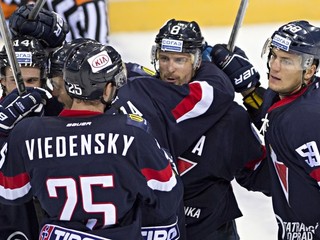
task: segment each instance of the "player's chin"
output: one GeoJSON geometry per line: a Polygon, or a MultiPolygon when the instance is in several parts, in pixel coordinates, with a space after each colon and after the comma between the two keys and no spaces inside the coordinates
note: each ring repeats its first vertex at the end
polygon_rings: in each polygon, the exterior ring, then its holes
{"type": "Polygon", "coordinates": [[[268,82],[269,88],[275,91],[275,89],[279,89],[277,90],[281,89],[282,81],[280,79],[276,78],[269,77],[269,81],[268,82]]]}

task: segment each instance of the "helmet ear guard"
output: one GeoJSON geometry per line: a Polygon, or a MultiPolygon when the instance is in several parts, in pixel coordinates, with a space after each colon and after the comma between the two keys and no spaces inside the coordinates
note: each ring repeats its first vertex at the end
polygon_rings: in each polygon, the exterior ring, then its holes
{"type": "Polygon", "coordinates": [[[193,59],[193,66],[194,70],[197,70],[200,66],[201,65],[202,57],[201,50],[199,49],[198,48],[194,54],[191,54],[191,56],[193,59]]]}
{"type": "Polygon", "coordinates": [[[158,60],[157,51],[158,48],[157,45],[152,45],[151,50],[151,64],[155,65],[157,60],[158,60]]]}

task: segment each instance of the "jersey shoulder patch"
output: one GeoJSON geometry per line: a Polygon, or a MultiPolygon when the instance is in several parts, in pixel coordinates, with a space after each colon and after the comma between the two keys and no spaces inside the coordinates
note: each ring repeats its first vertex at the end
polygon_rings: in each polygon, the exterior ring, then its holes
{"type": "Polygon", "coordinates": [[[156,72],[149,69],[141,65],[134,63],[129,63],[131,62],[127,63],[126,63],[128,78],[130,78],[140,76],[150,76],[154,77],[156,74],[156,72]]]}
{"type": "Polygon", "coordinates": [[[148,68],[142,66],[142,70],[146,75],[155,76],[156,76],[156,72],[155,72],[152,70],[151,70],[148,68]]]}
{"type": "Polygon", "coordinates": [[[149,129],[150,127],[147,121],[145,120],[147,119],[142,118],[142,117],[135,114],[128,114],[127,117],[127,125],[134,126],[142,129],[147,132],[149,132],[149,129]]]}

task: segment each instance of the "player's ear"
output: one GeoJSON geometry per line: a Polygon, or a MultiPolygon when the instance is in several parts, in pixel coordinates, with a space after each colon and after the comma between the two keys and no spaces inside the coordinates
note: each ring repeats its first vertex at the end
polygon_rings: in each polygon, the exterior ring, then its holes
{"type": "Polygon", "coordinates": [[[113,98],[115,94],[116,90],[116,86],[111,82],[107,82],[107,84],[105,86],[104,91],[103,98],[105,102],[109,102],[112,101],[113,98]]]}
{"type": "Polygon", "coordinates": [[[304,75],[304,79],[308,81],[309,80],[311,79],[316,72],[316,65],[312,65],[310,68],[306,69],[304,75]]]}

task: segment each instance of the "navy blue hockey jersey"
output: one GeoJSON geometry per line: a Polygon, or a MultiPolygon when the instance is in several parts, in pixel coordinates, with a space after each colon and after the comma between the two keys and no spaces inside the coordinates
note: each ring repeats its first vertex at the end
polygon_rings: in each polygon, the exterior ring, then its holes
{"type": "MultiPolygon", "coordinates": [[[[144,117],[150,122],[155,136],[162,146],[167,148],[175,160],[184,152],[210,128],[216,124],[226,113],[233,103],[234,93],[232,85],[225,73],[212,63],[207,62],[203,62],[190,83],[178,86],[165,82],[156,77],[148,76],[150,74],[144,74],[138,71],[142,68],[136,68],[135,64],[127,66],[130,77],[126,85],[119,89],[118,95],[113,106],[118,107],[123,113],[134,113],[144,117]]],[[[181,216],[184,216],[183,201],[181,204],[181,216]]],[[[184,228],[184,222],[179,222],[180,228],[184,228]]],[[[183,235],[181,239],[185,239],[183,235]]]]}
{"type": "Polygon", "coordinates": [[[255,172],[242,173],[240,179],[240,183],[244,184],[248,189],[260,191],[272,196],[273,207],[275,215],[279,228],[278,239],[295,239],[300,240],[304,239],[313,240],[320,239],[320,212],[319,208],[320,196],[320,155],[319,151],[320,139],[319,123],[320,115],[320,95],[319,82],[317,81],[293,95],[285,98],[275,103],[269,108],[267,117],[268,123],[265,134],[265,137],[268,160],[262,162],[255,172]]]}
{"type": "Polygon", "coordinates": [[[141,223],[145,227],[150,227],[155,225],[170,226],[172,239],[178,239],[179,233],[176,225],[177,219],[176,209],[182,199],[183,189],[181,181],[176,175],[172,167],[172,160],[169,154],[161,148],[155,139],[148,132],[149,126],[144,119],[133,115],[124,115],[110,116],[103,114],[89,117],[83,115],[87,112],[80,111],[80,116],[74,116],[77,111],[64,111],[63,115],[69,117],[38,117],[26,118],[16,125],[1,151],[7,150],[7,158],[1,158],[0,202],[20,204],[31,199],[33,195],[37,197],[48,216],[43,234],[47,234],[43,239],[56,239],[56,235],[61,233],[62,229],[71,229],[107,238],[118,239],[147,239],[148,231],[140,231],[141,223]],[[141,205],[147,208],[152,218],[141,219],[141,205]],[[51,231],[52,238],[47,238],[50,226],[59,226],[56,231],[51,231]]]}
{"type": "Polygon", "coordinates": [[[199,240],[203,239],[211,233],[215,231],[222,225],[242,215],[237,203],[232,189],[231,182],[238,170],[243,168],[246,165],[259,161],[265,157],[265,151],[259,138],[252,128],[249,117],[244,108],[234,103],[227,113],[223,116],[217,124],[211,128],[204,134],[184,153],[178,158],[178,169],[184,184],[184,198],[186,221],[187,235],[187,239],[199,240]]]}
{"type": "MultiPolygon", "coordinates": [[[[0,203],[0,239],[6,239],[10,236],[23,240],[28,239],[37,239],[39,230],[37,215],[34,205],[34,201],[30,199],[30,201],[21,205],[4,205],[0,203]]],[[[44,112],[45,116],[56,116],[60,113],[63,108],[62,104],[58,102],[56,98],[54,97],[47,100],[44,108],[44,112]]],[[[0,103],[6,98],[1,98],[0,103]]],[[[30,114],[32,117],[33,113],[30,114]]]]}
{"type": "Polygon", "coordinates": [[[196,140],[207,130],[217,122],[228,110],[233,102],[234,94],[232,85],[226,75],[217,67],[212,63],[204,62],[191,82],[181,86],[177,86],[160,80],[160,79],[149,76],[139,76],[128,79],[128,83],[120,89],[113,106],[120,109],[123,113],[133,113],[143,117],[151,124],[154,134],[160,145],[168,149],[175,159],[187,149],[196,140]]]}

